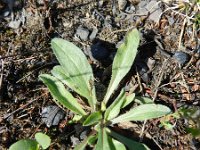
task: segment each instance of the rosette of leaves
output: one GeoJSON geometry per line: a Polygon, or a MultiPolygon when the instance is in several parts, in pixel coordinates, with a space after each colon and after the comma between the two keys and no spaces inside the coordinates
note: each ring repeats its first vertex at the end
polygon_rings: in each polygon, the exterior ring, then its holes
{"type": "Polygon", "coordinates": [[[158,104],[154,104],[152,101],[148,102],[142,102],[142,104],[129,110],[125,114],[120,114],[120,110],[128,105],[135,100],[135,94],[126,95],[123,88],[120,93],[112,103],[110,101],[112,95],[118,87],[120,82],[130,69],[137,53],[137,49],[139,45],[140,37],[139,33],[137,29],[133,29],[127,33],[124,43],[119,47],[115,56],[112,66],[112,76],[105,97],[101,102],[97,101],[94,83],[94,78],[91,66],[83,52],[76,46],[72,43],[63,39],[55,38],[50,42],[54,53],[59,61],[60,65],[54,67],[51,72],[53,75],[45,74],[40,75],[39,77],[48,88],[52,96],[56,103],[70,110],[79,116],[79,121],[85,126],[90,126],[94,130],[93,134],[89,135],[81,144],[77,145],[76,150],[81,150],[85,149],[87,145],[93,145],[94,149],[99,150],[123,150],[127,149],[136,150],[145,150],[150,149],[145,144],[139,143],[128,138],[113,131],[108,127],[115,124],[130,121],[142,121],[163,116],[170,113],[171,111],[168,107],[158,104]],[[66,86],[81,96],[85,99],[85,103],[83,106],[66,88],[66,86]],[[84,105],[88,105],[90,107],[90,111],[84,109],[84,105]]]}

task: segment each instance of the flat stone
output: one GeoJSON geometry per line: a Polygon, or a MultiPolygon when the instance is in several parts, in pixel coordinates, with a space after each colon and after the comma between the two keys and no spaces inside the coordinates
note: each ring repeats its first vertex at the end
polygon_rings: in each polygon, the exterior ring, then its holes
{"type": "Polygon", "coordinates": [[[146,6],[146,8],[150,13],[149,19],[155,22],[159,22],[160,17],[162,13],[162,11],[160,7],[158,2],[153,0],[154,1],[150,1],[146,6]]]}
{"type": "Polygon", "coordinates": [[[175,54],[173,56],[173,57],[181,66],[185,64],[189,59],[188,53],[187,55],[186,53],[179,51],[175,52],[175,54]]]}
{"type": "Polygon", "coordinates": [[[10,28],[14,29],[18,29],[20,26],[22,22],[21,20],[13,20],[15,21],[11,21],[8,25],[10,28]]]}
{"type": "Polygon", "coordinates": [[[64,118],[65,114],[63,110],[57,106],[51,105],[46,107],[45,106],[42,110],[42,114],[41,112],[42,121],[47,125],[47,127],[55,126],[53,125],[58,125],[63,118],[64,118]]]}
{"type": "Polygon", "coordinates": [[[89,34],[89,30],[81,26],[79,26],[76,31],[76,32],[75,36],[79,38],[80,40],[87,41],[88,39],[89,34]]]}

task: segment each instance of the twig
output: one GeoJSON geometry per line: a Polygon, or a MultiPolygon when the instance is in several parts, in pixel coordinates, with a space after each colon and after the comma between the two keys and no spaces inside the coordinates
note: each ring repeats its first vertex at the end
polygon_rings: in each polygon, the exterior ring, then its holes
{"type": "MultiPolygon", "coordinates": [[[[167,61],[168,63],[169,58],[165,60],[163,64],[161,69],[161,73],[158,81],[156,84],[156,89],[154,93],[153,100],[154,102],[156,98],[157,97],[158,91],[159,88],[158,88],[161,83],[163,77],[164,71],[163,71],[165,66],[166,66],[167,61]]],[[[144,133],[145,127],[145,126],[147,122],[147,120],[145,120],[143,124],[142,129],[140,135],[140,139],[141,141],[144,133]]]]}
{"type": "Polygon", "coordinates": [[[31,71],[29,71],[31,72],[21,78],[17,81],[15,82],[18,83],[20,82],[29,76],[35,71],[37,71],[41,69],[46,66],[54,64],[56,62],[50,62],[52,63],[48,63],[37,68],[31,71]]]}
{"type": "Polygon", "coordinates": [[[185,26],[187,21],[187,19],[185,18],[182,26],[180,35],[179,39],[178,50],[182,49],[181,48],[182,42],[182,38],[185,30],[185,26]]]}
{"type": "Polygon", "coordinates": [[[15,113],[23,109],[29,105],[37,100],[43,96],[46,95],[46,91],[45,93],[39,96],[35,99],[31,100],[27,103],[19,108],[8,114],[4,115],[3,119],[5,119],[9,117],[15,113]]]}
{"type": "Polygon", "coordinates": [[[165,60],[162,66],[161,70],[161,74],[160,74],[158,82],[156,84],[155,92],[154,93],[153,100],[154,102],[157,96],[158,90],[162,80],[164,73],[164,71],[163,71],[169,59],[170,58],[166,59],[165,60]]]}
{"type": "Polygon", "coordinates": [[[3,74],[4,66],[4,62],[5,61],[1,60],[1,66],[2,64],[1,69],[0,82],[0,92],[1,90],[3,78],[3,74]]]}
{"type": "Polygon", "coordinates": [[[164,150],[163,149],[155,139],[148,133],[148,137],[149,135],[154,142],[159,148],[160,150],[164,150]]]}
{"type": "Polygon", "coordinates": [[[15,113],[25,108],[26,107],[30,104],[37,100],[38,99],[35,99],[28,102],[28,103],[24,105],[12,112],[8,114],[4,115],[3,119],[5,119],[9,117],[15,113]]]}

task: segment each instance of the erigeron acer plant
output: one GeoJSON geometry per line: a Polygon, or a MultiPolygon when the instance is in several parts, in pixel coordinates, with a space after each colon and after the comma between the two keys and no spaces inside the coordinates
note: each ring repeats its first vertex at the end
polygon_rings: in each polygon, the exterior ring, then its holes
{"type": "Polygon", "coordinates": [[[128,105],[135,100],[135,94],[126,95],[124,89],[121,89],[121,92],[113,102],[109,101],[112,95],[117,88],[120,82],[130,69],[134,61],[139,43],[140,39],[139,33],[135,28],[132,31],[128,32],[124,42],[118,49],[112,65],[112,75],[111,80],[107,89],[107,92],[103,100],[99,102],[96,97],[94,82],[94,78],[91,67],[86,57],[80,49],[71,42],[58,38],[54,38],[51,42],[52,49],[58,60],[60,65],[54,67],[51,72],[53,75],[45,74],[40,75],[39,77],[48,88],[55,102],[59,105],[61,105],[70,110],[79,116],[79,121],[85,126],[90,126],[95,131],[90,135],[80,144],[74,150],[83,150],[88,145],[93,145],[95,150],[124,150],[127,148],[133,150],[145,150],[150,149],[145,144],[139,143],[132,140],[113,131],[110,127],[115,124],[130,121],[142,121],[148,119],[156,118],[170,113],[172,111],[167,107],[159,104],[155,104],[151,101],[142,104],[130,110],[123,114],[120,114],[120,110],[128,105]],[[91,108],[90,112],[84,110],[84,106],[80,104],[77,100],[64,86],[67,86],[86,99],[85,104],[91,108]]]}

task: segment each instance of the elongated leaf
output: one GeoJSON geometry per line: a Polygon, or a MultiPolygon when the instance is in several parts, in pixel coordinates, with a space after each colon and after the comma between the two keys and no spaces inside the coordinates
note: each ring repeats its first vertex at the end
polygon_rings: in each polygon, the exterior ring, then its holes
{"type": "Polygon", "coordinates": [[[90,140],[95,138],[96,137],[92,135],[90,136],[89,136],[83,141],[74,148],[74,150],[85,150],[85,149],[88,144],[88,143],[90,140]]]}
{"type": "Polygon", "coordinates": [[[101,127],[100,130],[98,133],[98,139],[97,143],[95,147],[95,150],[115,150],[114,147],[114,145],[110,137],[108,136],[105,128],[102,129],[101,127]]]}
{"type": "Polygon", "coordinates": [[[122,108],[124,108],[130,104],[130,103],[134,101],[135,95],[135,93],[133,93],[127,96],[126,97],[124,102],[122,106],[122,108]]]}
{"type": "Polygon", "coordinates": [[[40,132],[39,132],[35,134],[35,138],[38,143],[40,144],[43,149],[47,149],[50,145],[51,144],[51,140],[50,137],[45,134],[44,134],[40,132]]]}
{"type": "Polygon", "coordinates": [[[119,134],[109,129],[107,129],[109,135],[110,135],[119,141],[127,146],[129,150],[150,150],[146,145],[135,141],[119,134]]]}
{"type": "Polygon", "coordinates": [[[98,112],[94,112],[88,116],[84,122],[83,123],[84,126],[89,126],[94,124],[100,122],[100,119],[102,119],[102,114],[99,110],[98,112]]]}
{"type": "Polygon", "coordinates": [[[125,100],[125,91],[123,88],[118,96],[110,106],[106,109],[105,114],[105,118],[106,120],[110,120],[114,118],[119,114],[121,107],[125,100]]]}
{"type": "Polygon", "coordinates": [[[147,97],[138,96],[136,97],[135,98],[135,102],[139,103],[140,104],[153,104],[154,103],[153,100],[147,97]]]}
{"type": "Polygon", "coordinates": [[[39,150],[39,144],[34,140],[27,139],[25,140],[21,140],[15,143],[10,146],[9,150],[39,150]]]}
{"type": "Polygon", "coordinates": [[[88,139],[88,145],[93,146],[96,142],[98,137],[97,136],[99,135],[96,135],[92,136],[92,137],[88,139]]]}
{"type": "Polygon", "coordinates": [[[63,72],[64,70],[65,75],[64,77],[69,87],[81,95],[88,99],[88,101],[93,110],[95,110],[96,104],[96,96],[95,92],[94,83],[93,85],[94,79],[92,69],[89,63],[88,62],[86,57],[80,49],[72,43],[62,39],[58,38],[54,38],[51,42],[51,44],[53,51],[62,67],[63,70],[56,68],[55,70],[58,71],[59,76],[63,76],[63,72]],[[61,74],[59,71],[61,70],[61,74]]]}
{"type": "Polygon", "coordinates": [[[125,145],[120,142],[112,138],[112,141],[115,148],[115,150],[126,150],[126,147],[124,146],[125,145]]]}
{"type": "Polygon", "coordinates": [[[104,99],[104,100],[105,105],[114,91],[118,86],[118,85],[122,79],[128,72],[130,69],[132,65],[134,60],[137,53],[137,49],[139,44],[140,37],[138,32],[136,28],[128,33],[125,39],[125,42],[121,45],[117,51],[112,67],[112,75],[111,80],[109,84],[109,86],[107,90],[107,93],[104,99]]]}
{"type": "MultiPolygon", "coordinates": [[[[71,77],[65,73],[65,72],[62,66],[58,65],[59,66],[55,66],[52,70],[51,73],[63,83],[65,84],[79,94],[87,98],[89,98],[85,95],[88,95],[88,90],[89,89],[85,88],[84,82],[82,83],[81,81],[80,84],[78,85],[77,84],[76,78],[71,77]],[[81,84],[82,84],[84,85],[80,85],[81,84]]],[[[89,104],[93,102],[89,102],[91,101],[87,99],[89,104]]]]}
{"type": "Polygon", "coordinates": [[[43,74],[39,76],[39,77],[48,88],[51,94],[54,99],[54,100],[58,105],[62,104],[61,105],[67,108],[75,113],[79,114],[80,115],[86,115],[86,113],[82,108],[75,98],[67,91],[62,83],[56,78],[50,75],[46,74],[43,74]]]}
{"type": "Polygon", "coordinates": [[[112,120],[111,119],[112,124],[118,123],[118,122],[135,121],[142,121],[148,119],[157,118],[168,114],[172,111],[169,108],[163,105],[149,104],[143,104],[145,105],[141,105],[134,108],[127,112],[128,113],[123,114],[116,118],[112,120]]]}

